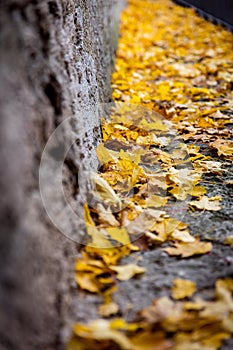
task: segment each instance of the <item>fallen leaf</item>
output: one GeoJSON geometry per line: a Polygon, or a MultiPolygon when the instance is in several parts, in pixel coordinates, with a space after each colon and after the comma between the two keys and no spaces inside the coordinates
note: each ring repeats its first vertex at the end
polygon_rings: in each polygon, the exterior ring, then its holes
{"type": "Polygon", "coordinates": [[[171,350],[173,344],[171,340],[167,339],[166,340],[166,335],[164,332],[160,331],[154,331],[153,333],[148,331],[144,331],[137,334],[131,338],[132,345],[132,349],[135,350],[171,350]]]}
{"type": "Polygon", "coordinates": [[[96,150],[97,156],[99,161],[104,164],[105,163],[109,162],[110,161],[116,161],[116,157],[115,159],[110,153],[108,149],[104,147],[104,143],[102,141],[98,146],[96,150]]]}
{"type": "Polygon", "coordinates": [[[197,238],[196,237],[195,242],[186,243],[182,242],[178,243],[174,243],[175,248],[164,248],[163,250],[167,252],[169,255],[174,256],[179,256],[179,254],[182,258],[186,258],[195,255],[201,254],[205,254],[211,251],[212,249],[212,244],[209,242],[202,242],[197,238]]]}
{"type": "Polygon", "coordinates": [[[192,236],[190,234],[188,230],[181,230],[175,229],[171,234],[171,236],[172,238],[182,242],[194,242],[195,240],[196,239],[192,236]]]}
{"type": "Polygon", "coordinates": [[[197,186],[193,187],[190,193],[193,197],[200,197],[206,194],[206,189],[202,186],[197,186]]]}
{"type": "Polygon", "coordinates": [[[194,207],[201,210],[205,210],[216,211],[221,210],[222,206],[221,208],[220,203],[221,197],[217,196],[215,197],[211,197],[203,196],[199,201],[195,200],[189,202],[190,207],[194,207]]]}
{"type": "Polygon", "coordinates": [[[176,300],[180,300],[188,297],[192,297],[196,290],[196,287],[194,282],[189,280],[176,278],[178,279],[176,279],[173,280],[172,294],[172,298],[176,300]]]}
{"type": "Polygon", "coordinates": [[[232,156],[233,154],[233,141],[221,139],[217,139],[217,140],[210,144],[210,146],[216,149],[217,149],[219,157],[221,155],[228,156],[232,156]]]}
{"type": "Polygon", "coordinates": [[[103,316],[104,317],[109,317],[109,316],[117,314],[119,310],[119,308],[117,304],[113,302],[111,302],[106,304],[100,305],[100,306],[98,310],[99,315],[103,316]]]}
{"type": "Polygon", "coordinates": [[[121,199],[120,198],[114,191],[107,181],[100,177],[97,173],[91,172],[90,178],[93,185],[93,189],[92,193],[98,200],[102,201],[107,205],[111,205],[121,207],[122,203],[121,199]]]}
{"type": "Polygon", "coordinates": [[[141,274],[145,272],[145,268],[137,266],[138,265],[132,264],[128,264],[126,265],[114,266],[110,266],[110,267],[112,270],[117,272],[117,278],[122,281],[124,281],[128,280],[134,276],[138,274],[141,274]]]}
{"type": "Polygon", "coordinates": [[[107,288],[112,286],[115,282],[111,272],[111,269],[108,267],[101,261],[91,259],[87,259],[77,259],[75,266],[75,279],[78,285],[81,289],[86,290],[93,293],[98,293],[107,288]]]}
{"type": "Polygon", "coordinates": [[[145,204],[144,206],[147,207],[152,207],[157,208],[162,207],[166,205],[168,199],[166,197],[162,197],[157,195],[152,195],[146,199],[145,204]]]}
{"type": "Polygon", "coordinates": [[[106,230],[109,236],[116,241],[121,243],[121,244],[125,245],[130,243],[130,240],[127,231],[123,226],[122,228],[116,227],[107,227],[106,230]]]}
{"type": "Polygon", "coordinates": [[[129,223],[126,227],[127,232],[131,235],[133,236],[140,235],[144,233],[149,230],[153,226],[157,219],[165,213],[164,211],[148,208],[147,208],[140,214],[139,214],[137,218],[129,223]]]}
{"type": "Polygon", "coordinates": [[[225,238],[224,243],[224,244],[229,245],[232,247],[233,247],[233,236],[229,236],[225,238]]]}
{"type": "Polygon", "coordinates": [[[108,238],[105,230],[103,229],[98,229],[94,226],[88,225],[86,226],[87,234],[91,237],[91,241],[87,243],[95,248],[112,248],[112,246],[113,246],[108,238]]]}
{"type": "Polygon", "coordinates": [[[111,328],[111,323],[105,320],[100,319],[91,322],[87,325],[77,324],[74,325],[74,335],[70,342],[68,345],[68,350],[85,349],[92,349],[96,348],[95,344],[97,345],[96,341],[102,342],[102,346],[107,345],[111,346],[109,342],[110,341],[117,345],[122,349],[128,350],[132,350],[131,342],[129,340],[121,331],[111,328]]]}
{"type": "Polygon", "coordinates": [[[120,224],[116,219],[113,214],[111,210],[109,209],[105,209],[103,205],[99,203],[97,205],[97,210],[99,217],[100,223],[102,223],[113,226],[119,226],[120,224]]]}

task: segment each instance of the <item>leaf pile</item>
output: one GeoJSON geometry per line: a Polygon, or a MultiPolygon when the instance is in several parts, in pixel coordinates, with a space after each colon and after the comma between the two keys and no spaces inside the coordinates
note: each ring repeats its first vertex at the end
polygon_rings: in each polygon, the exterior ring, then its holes
{"type": "MultiPolygon", "coordinates": [[[[217,350],[224,340],[230,338],[233,331],[233,280],[228,278],[216,281],[215,299],[212,301],[205,301],[197,297],[192,301],[187,300],[174,302],[170,297],[163,297],[154,300],[151,306],[141,310],[138,321],[134,323],[126,323],[123,319],[117,318],[111,321],[101,319],[90,322],[88,325],[76,324],[74,328],[74,334],[68,345],[68,350],[111,349],[134,350],[166,350],[170,349],[179,350],[217,350]]],[[[183,299],[192,295],[195,291],[195,285],[192,281],[182,280],[175,280],[175,287],[172,291],[172,295],[174,299],[183,299]]]]}
{"type": "Polygon", "coordinates": [[[195,14],[194,10],[177,6],[169,0],[159,1],[129,0],[129,5],[123,13],[122,18],[121,36],[117,55],[116,70],[113,74],[113,97],[117,100],[141,104],[158,111],[168,118],[173,121],[182,136],[186,140],[208,142],[212,148],[218,150],[218,154],[232,160],[233,151],[231,138],[232,130],[227,126],[232,124],[233,95],[232,91],[233,75],[233,45],[232,34],[220,27],[207,22],[195,14]]]}
{"type": "MultiPolygon", "coordinates": [[[[76,280],[79,288],[88,292],[101,294],[105,303],[98,308],[100,316],[109,317],[117,314],[119,310],[111,295],[117,290],[117,281],[124,281],[146,272],[144,268],[135,264],[122,265],[119,260],[135,251],[156,248],[159,244],[168,254],[184,258],[209,252],[212,248],[211,244],[191,235],[187,224],[174,217],[174,206],[183,210],[201,211],[206,210],[216,211],[222,208],[220,197],[209,197],[204,187],[200,185],[203,175],[209,173],[220,175],[224,172],[222,161],[229,164],[233,159],[232,137],[233,83],[233,38],[231,33],[198,17],[192,9],[182,8],[169,1],[130,0],[122,15],[121,32],[115,68],[112,78],[113,98],[117,102],[111,113],[111,119],[102,123],[103,140],[97,148],[97,155],[101,165],[101,173],[91,173],[92,190],[83,210],[87,233],[87,243],[76,262],[76,280]],[[219,155],[220,161],[207,156],[196,143],[206,145],[215,157],[219,155]]],[[[193,281],[175,280],[171,294],[173,299],[166,297],[155,300],[153,304],[140,312],[140,321],[130,324],[119,318],[108,321],[102,318],[87,325],[75,324],[74,335],[68,346],[69,350],[105,349],[160,350],[172,349],[179,350],[216,350],[233,332],[233,282],[230,278],[216,281],[216,298],[212,301],[205,301],[197,298],[187,301],[197,291],[193,281]]],[[[231,236],[224,243],[232,245],[231,236]]]]}

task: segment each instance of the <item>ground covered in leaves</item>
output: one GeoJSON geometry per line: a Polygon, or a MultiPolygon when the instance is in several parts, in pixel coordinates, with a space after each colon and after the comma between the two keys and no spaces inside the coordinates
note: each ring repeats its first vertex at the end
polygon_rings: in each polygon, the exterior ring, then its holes
{"type": "Polygon", "coordinates": [[[103,121],[103,141],[96,150],[101,166],[100,173],[91,174],[92,188],[88,201],[83,208],[87,231],[87,243],[76,262],[75,275],[80,297],[80,318],[74,326],[74,334],[68,345],[68,350],[113,349],[152,350],[211,350],[232,348],[233,320],[233,275],[232,190],[233,183],[232,176],[233,143],[231,139],[233,119],[233,35],[224,29],[202,20],[192,9],[179,7],[170,1],[130,0],[122,15],[121,32],[115,69],[112,79],[113,97],[116,103],[112,110],[110,119],[103,121]]]}

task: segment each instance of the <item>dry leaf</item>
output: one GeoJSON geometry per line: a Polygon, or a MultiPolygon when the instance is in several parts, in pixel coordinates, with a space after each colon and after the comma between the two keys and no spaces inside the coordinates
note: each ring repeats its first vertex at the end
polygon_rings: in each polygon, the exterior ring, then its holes
{"type": "Polygon", "coordinates": [[[108,317],[112,315],[117,314],[119,310],[119,308],[117,304],[113,302],[111,302],[106,304],[100,305],[100,306],[98,310],[99,315],[103,316],[104,317],[108,317]]]}
{"type": "Polygon", "coordinates": [[[103,201],[105,204],[110,205],[122,207],[121,206],[122,203],[120,198],[114,191],[110,186],[107,181],[100,177],[97,173],[91,172],[91,173],[90,177],[93,185],[93,190],[92,192],[95,197],[99,200],[103,201]]]}
{"type": "Polygon", "coordinates": [[[116,219],[113,214],[111,210],[110,209],[106,210],[103,205],[102,206],[99,202],[97,205],[97,209],[99,217],[100,223],[102,223],[113,226],[119,226],[120,224],[116,219]]]}
{"type": "Polygon", "coordinates": [[[152,207],[157,208],[162,207],[166,205],[168,199],[166,197],[162,197],[155,195],[151,195],[153,196],[148,197],[145,202],[145,207],[152,207]]]}
{"type": "Polygon", "coordinates": [[[172,346],[173,344],[171,340],[167,339],[166,340],[166,335],[164,332],[160,331],[154,332],[145,331],[137,334],[130,339],[132,343],[132,349],[135,350],[172,350],[172,346]]]}
{"type": "Polygon", "coordinates": [[[217,140],[212,143],[211,142],[211,147],[217,149],[219,157],[221,155],[228,156],[232,156],[233,154],[233,141],[220,139],[217,139],[217,140]]]}
{"type": "Polygon", "coordinates": [[[224,243],[224,244],[229,245],[232,247],[233,247],[233,236],[229,236],[225,238],[224,243]]]}
{"type": "Polygon", "coordinates": [[[106,228],[106,230],[109,236],[116,241],[121,243],[121,244],[125,245],[130,243],[130,240],[127,232],[125,228],[123,226],[122,228],[116,227],[108,227],[110,228],[106,228]]]}
{"type": "Polygon", "coordinates": [[[169,255],[174,256],[179,256],[179,254],[182,258],[186,258],[194,255],[201,254],[205,254],[211,251],[212,249],[212,244],[209,242],[202,242],[197,238],[196,237],[195,242],[187,243],[182,242],[174,244],[175,248],[164,248],[163,250],[167,252],[169,255]]]}
{"type": "Polygon", "coordinates": [[[192,297],[196,290],[196,287],[194,282],[189,280],[181,279],[178,278],[173,280],[172,295],[173,299],[178,300],[183,299],[188,297],[192,297]]]}
{"type": "Polygon", "coordinates": [[[149,230],[153,226],[157,219],[165,213],[164,211],[152,209],[151,208],[149,209],[144,209],[144,211],[134,220],[129,223],[126,227],[127,231],[130,235],[134,235],[134,236],[142,234],[149,230]]]}
{"type": "Polygon", "coordinates": [[[201,210],[207,210],[214,211],[221,210],[222,206],[221,208],[220,203],[221,197],[218,196],[209,198],[210,197],[204,196],[199,200],[200,201],[194,200],[189,202],[190,207],[194,207],[201,210]]]}
{"type": "Polygon", "coordinates": [[[101,261],[94,260],[90,259],[77,259],[75,266],[75,279],[77,283],[81,289],[86,290],[93,293],[97,293],[104,289],[108,286],[112,286],[115,282],[111,274],[111,270],[101,261]],[[104,278],[103,276],[104,273],[104,278]]]}
{"type": "Polygon", "coordinates": [[[99,161],[104,164],[105,163],[109,162],[110,161],[116,161],[116,158],[114,158],[108,149],[104,147],[104,143],[102,141],[98,146],[96,150],[97,156],[99,161]]]}
{"type": "Polygon", "coordinates": [[[193,187],[190,193],[193,197],[200,197],[206,194],[206,189],[202,186],[197,186],[193,187]]]}
{"type": "Polygon", "coordinates": [[[128,280],[134,276],[138,274],[141,274],[145,272],[145,269],[134,264],[128,264],[126,265],[114,266],[110,266],[110,267],[112,270],[117,272],[117,278],[122,281],[128,280]]]}
{"type": "Polygon", "coordinates": [[[195,240],[196,239],[192,236],[190,234],[188,230],[180,230],[176,229],[171,233],[171,237],[176,240],[183,242],[194,242],[195,240]]]}
{"type": "MultiPolygon", "coordinates": [[[[95,341],[100,341],[106,344],[111,344],[107,341],[112,341],[120,347],[120,349],[132,350],[131,343],[127,338],[121,331],[111,328],[111,323],[105,320],[100,319],[91,322],[85,326],[81,324],[76,324],[74,327],[74,336],[71,343],[68,346],[68,350],[84,349],[88,349],[82,345],[87,345],[92,346],[93,350],[95,347],[95,341]],[[94,342],[90,342],[91,339],[94,342]]],[[[91,347],[88,348],[91,349],[91,347]]]]}

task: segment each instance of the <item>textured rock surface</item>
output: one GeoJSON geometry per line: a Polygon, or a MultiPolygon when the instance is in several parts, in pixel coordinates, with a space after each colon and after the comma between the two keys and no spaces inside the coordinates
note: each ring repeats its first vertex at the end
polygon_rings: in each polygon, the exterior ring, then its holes
{"type": "Polygon", "coordinates": [[[96,164],[94,148],[98,141],[100,134],[98,113],[90,113],[84,118],[80,112],[84,109],[96,110],[98,102],[109,102],[111,97],[110,86],[110,79],[118,33],[119,1],[95,0],[66,1],[58,0],[45,1],[15,0],[3,1],[1,3],[1,64],[0,89],[1,125],[0,132],[1,144],[0,159],[1,163],[0,192],[1,237],[0,242],[0,285],[0,339],[1,349],[33,350],[40,349],[63,349],[65,339],[69,335],[70,325],[79,318],[79,303],[73,278],[73,265],[78,246],[60,234],[50,222],[43,208],[38,187],[38,172],[41,154],[51,132],[67,117],[76,116],[75,125],[68,125],[67,132],[72,132],[77,141],[64,165],[64,178],[65,192],[77,207],[78,182],[77,178],[80,160],[94,168],[96,164]]]}

